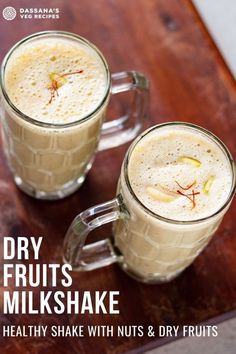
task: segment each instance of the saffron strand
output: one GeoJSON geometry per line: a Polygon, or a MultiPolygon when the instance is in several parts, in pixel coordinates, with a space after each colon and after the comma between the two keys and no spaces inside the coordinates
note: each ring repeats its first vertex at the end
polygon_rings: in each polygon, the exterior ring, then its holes
{"type": "Polygon", "coordinates": [[[188,190],[196,184],[196,181],[194,181],[191,185],[184,187],[181,186],[178,182],[179,181],[175,181],[179,187],[183,190],[188,190]]]}
{"type": "MultiPolygon", "coordinates": [[[[200,192],[195,192],[194,189],[193,189],[191,194],[186,194],[183,192],[179,190],[177,190],[177,193],[181,195],[182,196],[184,196],[190,200],[193,206],[192,207],[193,210],[196,206],[196,200],[195,196],[200,194],[200,192]]],[[[183,187],[176,181],[175,181],[180,188],[185,191],[189,190],[190,188],[196,184],[196,181],[194,181],[191,185],[184,187],[183,187]]]]}
{"type": "MultiPolygon", "coordinates": [[[[63,74],[50,73],[49,76],[49,77],[51,80],[51,82],[48,88],[50,91],[51,96],[49,100],[48,104],[51,104],[53,100],[54,98],[55,100],[55,96],[59,96],[58,90],[60,86],[61,86],[65,83],[60,82],[59,78],[60,79],[61,77],[61,79],[67,76],[83,73],[83,70],[79,70],[77,71],[71,72],[63,74]]],[[[65,79],[64,79],[65,81],[67,80],[65,79]]]]}

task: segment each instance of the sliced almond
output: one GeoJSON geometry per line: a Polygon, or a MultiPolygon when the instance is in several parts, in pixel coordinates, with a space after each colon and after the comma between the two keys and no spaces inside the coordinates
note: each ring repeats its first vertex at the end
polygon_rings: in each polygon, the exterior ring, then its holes
{"type": "Polygon", "coordinates": [[[214,176],[210,176],[206,182],[204,184],[203,191],[205,194],[209,194],[210,190],[215,179],[215,178],[214,176]]]}
{"type": "Polygon", "coordinates": [[[179,162],[180,161],[184,163],[187,163],[191,164],[196,167],[200,167],[201,166],[201,162],[198,160],[194,158],[186,156],[183,156],[179,158],[179,162]]]}
{"type": "Polygon", "coordinates": [[[153,187],[149,186],[146,189],[147,192],[153,199],[164,202],[170,202],[174,200],[175,198],[174,196],[163,192],[153,187]]]}

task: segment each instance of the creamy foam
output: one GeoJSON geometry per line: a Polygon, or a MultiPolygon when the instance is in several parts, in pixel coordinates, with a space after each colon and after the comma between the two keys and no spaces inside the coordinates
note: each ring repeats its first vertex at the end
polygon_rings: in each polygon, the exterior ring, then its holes
{"type": "Polygon", "coordinates": [[[150,210],[156,214],[168,218],[176,220],[194,220],[203,218],[213,214],[226,202],[231,188],[232,176],[230,165],[225,155],[219,147],[219,146],[204,135],[179,128],[166,128],[161,130],[151,132],[138,143],[133,150],[130,159],[128,172],[129,178],[133,191],[141,202],[150,210]],[[179,192],[190,195],[191,200],[179,193],[179,192]],[[194,196],[195,206],[192,201],[193,199],[192,191],[197,194],[194,196]],[[187,188],[193,183],[193,186],[187,190],[182,188],[187,188]]]}
{"type": "Polygon", "coordinates": [[[105,118],[108,99],[104,100],[107,88],[107,78],[106,67],[101,58],[93,48],[76,39],[61,35],[52,35],[48,38],[43,37],[32,38],[16,47],[11,54],[6,65],[5,84],[8,95],[17,108],[27,115],[41,122],[61,124],[79,121],[72,126],[51,128],[36,124],[32,124],[23,119],[6,105],[3,128],[3,138],[5,150],[17,185],[28,194],[45,199],[58,199],[71,193],[81,185],[89,169],[98,145],[102,125],[105,118]],[[54,89],[54,98],[51,97],[53,80],[58,83],[57,93],[54,89]],[[93,112],[99,105],[100,107],[90,118],[82,122],[80,119],[93,112]],[[77,72],[71,76],[65,74],[77,72]]]}
{"type": "Polygon", "coordinates": [[[91,48],[87,47],[81,43],[71,41],[62,38],[58,39],[54,38],[48,39],[42,38],[32,43],[29,42],[23,45],[12,54],[9,60],[6,68],[5,81],[6,90],[13,104],[23,113],[37,120],[43,122],[63,124],[79,120],[91,113],[97,108],[102,101],[104,97],[107,85],[107,76],[103,62],[96,52],[91,48]],[[63,79],[59,78],[58,96],[55,91],[55,95],[50,104],[51,93],[49,88],[52,82],[52,77],[57,78],[61,75],[78,71],[82,71],[79,73],[65,76],[63,79]]]}

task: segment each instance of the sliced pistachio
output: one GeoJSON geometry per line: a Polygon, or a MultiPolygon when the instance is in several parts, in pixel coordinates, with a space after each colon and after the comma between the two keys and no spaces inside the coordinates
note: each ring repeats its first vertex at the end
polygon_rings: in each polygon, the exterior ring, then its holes
{"type": "Polygon", "coordinates": [[[203,191],[206,195],[207,194],[209,193],[213,183],[215,179],[215,178],[214,176],[210,176],[206,182],[204,184],[203,191]]]}
{"type": "Polygon", "coordinates": [[[66,83],[67,81],[67,79],[63,76],[54,72],[50,72],[52,73],[49,73],[49,79],[52,81],[57,81],[57,86],[60,87],[66,83]]]}
{"type": "Polygon", "coordinates": [[[161,191],[156,188],[149,186],[146,189],[147,192],[153,199],[164,202],[170,202],[174,200],[176,198],[172,195],[168,194],[161,191]]]}
{"type": "Polygon", "coordinates": [[[187,163],[191,164],[196,167],[200,167],[201,166],[201,162],[198,160],[194,158],[187,156],[183,156],[179,158],[179,161],[186,163],[187,163]]]}

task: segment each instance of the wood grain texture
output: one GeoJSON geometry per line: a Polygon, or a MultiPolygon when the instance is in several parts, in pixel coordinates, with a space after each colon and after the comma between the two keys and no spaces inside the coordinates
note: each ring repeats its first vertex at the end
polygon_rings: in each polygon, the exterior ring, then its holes
{"type": "MultiPolygon", "coordinates": [[[[118,0],[81,0],[77,1],[71,0],[30,1],[30,7],[60,7],[60,20],[47,21],[23,20],[5,21],[1,16],[0,23],[1,58],[16,41],[33,32],[50,29],[66,30],[80,34],[96,44],[106,57],[112,72],[133,69],[141,71],[149,77],[151,84],[151,97],[149,119],[146,123],[147,127],[155,124],[173,120],[192,122],[209,129],[224,141],[236,158],[235,132],[236,128],[236,94],[234,81],[190,2],[186,0],[118,0]]],[[[88,291],[103,290],[120,290],[120,315],[38,315],[12,315],[0,317],[0,324],[34,324],[47,325],[54,324],[141,325],[146,326],[196,324],[232,316],[236,307],[236,210],[234,201],[219,230],[207,248],[183,274],[171,283],[163,285],[145,285],[138,283],[127,276],[115,265],[89,273],[74,273],[72,290],[88,291]]],[[[128,145],[98,154],[92,169],[81,189],[69,198],[55,202],[46,202],[34,200],[20,192],[14,185],[2,151],[0,149],[0,219],[1,253],[2,257],[2,239],[3,235],[18,236],[45,236],[39,257],[41,263],[61,263],[62,243],[65,232],[70,222],[77,213],[92,205],[111,199],[114,195],[122,161],[128,145]]],[[[1,354],[44,354],[49,353],[68,354],[103,354],[140,353],[145,349],[164,344],[162,339],[143,337],[132,338],[104,337],[96,338],[17,338],[9,339],[1,338],[1,354]]],[[[110,225],[93,234],[94,240],[102,238],[111,232],[110,225]]],[[[28,0],[12,0],[10,5],[16,8],[29,6],[28,0]]],[[[1,10],[10,4],[8,0],[1,0],[1,10]]],[[[35,289],[36,296],[41,289],[35,289]]]]}

